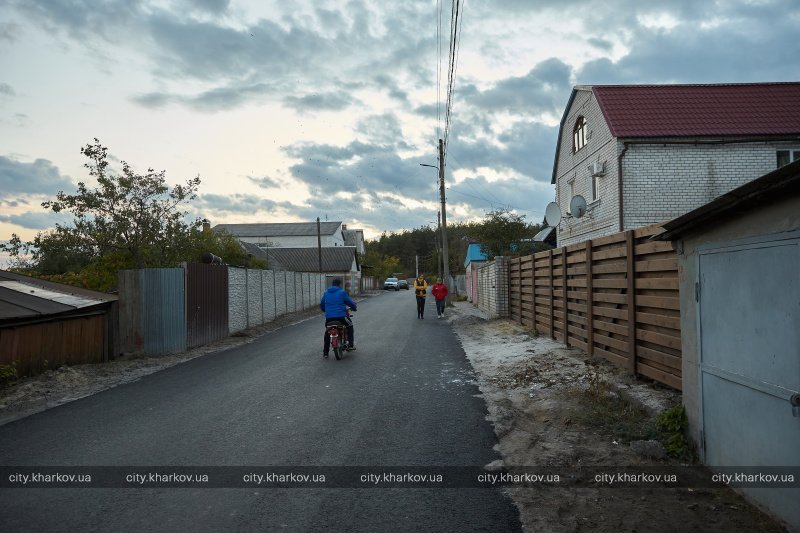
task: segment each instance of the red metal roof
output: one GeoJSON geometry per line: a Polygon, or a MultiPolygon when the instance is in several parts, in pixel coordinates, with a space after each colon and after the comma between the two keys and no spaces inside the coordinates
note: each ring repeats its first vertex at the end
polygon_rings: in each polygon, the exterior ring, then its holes
{"type": "Polygon", "coordinates": [[[780,135],[800,133],[800,82],[779,83],[727,84],[701,85],[657,85],[591,86],[612,133],[616,137],[706,136],[729,135],[780,135]]]}

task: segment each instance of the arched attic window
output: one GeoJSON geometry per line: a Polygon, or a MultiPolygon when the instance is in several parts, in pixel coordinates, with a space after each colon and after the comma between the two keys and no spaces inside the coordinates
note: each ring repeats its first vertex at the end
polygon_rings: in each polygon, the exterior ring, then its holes
{"type": "Polygon", "coordinates": [[[585,120],[583,116],[579,116],[575,122],[573,130],[573,153],[578,151],[585,146],[586,142],[586,124],[585,120]]]}

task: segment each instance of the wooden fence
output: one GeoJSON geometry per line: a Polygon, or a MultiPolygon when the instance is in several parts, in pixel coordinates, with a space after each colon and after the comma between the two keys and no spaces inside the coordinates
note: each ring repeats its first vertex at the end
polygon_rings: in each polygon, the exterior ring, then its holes
{"type": "Polygon", "coordinates": [[[511,319],[567,344],[604,358],[617,365],[680,390],[681,386],[681,356],[680,307],[677,258],[671,243],[650,240],[651,236],[663,231],[658,224],[524,257],[511,259],[509,269],[509,311],[511,319]]]}

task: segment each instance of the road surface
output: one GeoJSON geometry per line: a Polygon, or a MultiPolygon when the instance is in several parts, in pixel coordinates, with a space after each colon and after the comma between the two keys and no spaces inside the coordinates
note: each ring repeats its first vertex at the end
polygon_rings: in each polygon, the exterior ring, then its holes
{"type": "MultiPolygon", "coordinates": [[[[383,293],[363,300],[355,317],[357,350],[340,361],[322,358],[323,318],[315,318],[278,330],[243,346],[195,359],[141,379],[0,427],[0,466],[119,467],[126,471],[158,465],[163,473],[184,466],[209,467],[229,466],[263,473],[275,468],[346,467],[380,473],[382,468],[421,466],[481,466],[499,458],[492,448],[497,443],[477,387],[469,382],[472,370],[447,321],[437,319],[433,299],[428,297],[426,319],[417,320],[413,291],[383,293]]],[[[4,531],[95,530],[133,531],[152,530],[317,530],[512,531],[520,529],[517,510],[499,488],[370,488],[368,482],[364,487],[332,488],[266,488],[254,485],[214,488],[0,488],[0,522],[4,531]]]]}

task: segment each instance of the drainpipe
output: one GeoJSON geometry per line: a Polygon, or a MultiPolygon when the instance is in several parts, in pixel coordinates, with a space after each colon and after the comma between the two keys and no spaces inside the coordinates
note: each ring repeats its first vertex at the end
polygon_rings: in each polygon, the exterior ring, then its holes
{"type": "Polygon", "coordinates": [[[629,142],[624,142],[622,151],[618,157],[618,186],[619,208],[619,230],[620,232],[624,231],[624,217],[623,212],[624,212],[623,189],[623,181],[622,160],[629,147],[629,142]]]}

